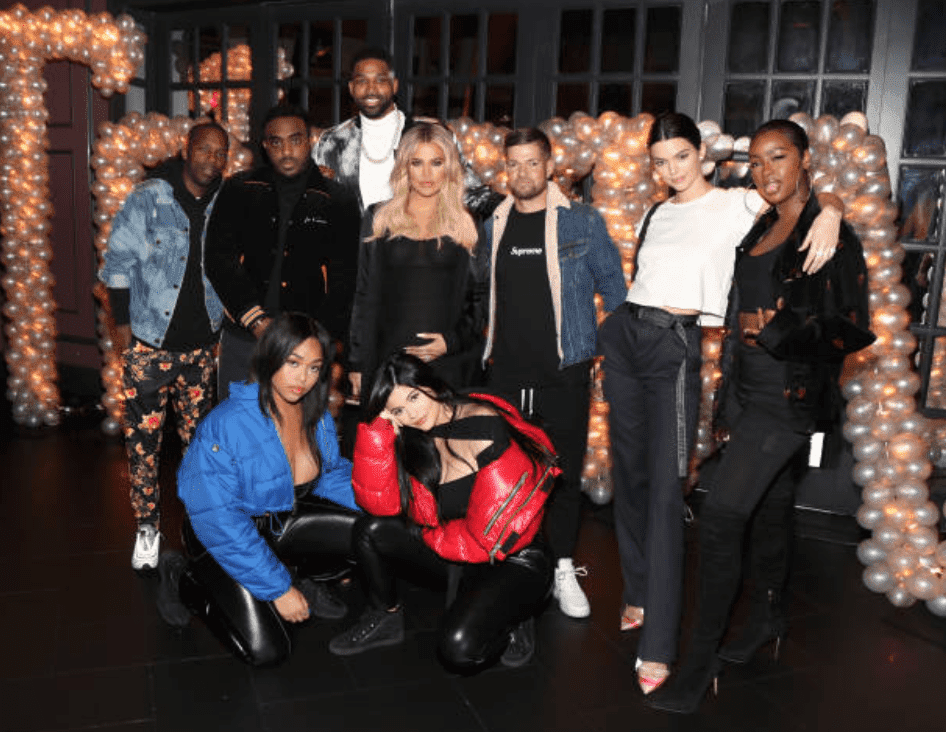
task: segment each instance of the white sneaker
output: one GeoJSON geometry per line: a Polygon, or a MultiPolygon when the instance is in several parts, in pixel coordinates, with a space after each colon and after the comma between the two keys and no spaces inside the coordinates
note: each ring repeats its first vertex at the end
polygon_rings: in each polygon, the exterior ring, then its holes
{"type": "Polygon", "coordinates": [[[576,576],[587,576],[587,567],[574,567],[572,558],[559,558],[555,574],[553,589],[553,595],[558,601],[561,611],[566,615],[573,618],[584,618],[589,616],[591,611],[588,599],[577,580],[576,576]]]}
{"type": "Polygon", "coordinates": [[[154,525],[148,524],[142,524],[138,529],[136,541],[132,559],[132,566],[134,570],[157,569],[160,547],[160,534],[154,525]]]}

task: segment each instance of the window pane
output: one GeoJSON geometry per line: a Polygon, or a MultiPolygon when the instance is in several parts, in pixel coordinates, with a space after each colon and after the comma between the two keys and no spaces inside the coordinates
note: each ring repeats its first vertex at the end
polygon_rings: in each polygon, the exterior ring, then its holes
{"type": "Polygon", "coordinates": [[[628,117],[633,116],[633,82],[622,83],[600,84],[599,91],[598,113],[606,111],[613,111],[628,117]]]}
{"type": "Polygon", "coordinates": [[[309,124],[322,128],[328,127],[334,124],[333,113],[333,86],[311,86],[308,90],[308,118],[309,124]]]}
{"type": "Polygon", "coordinates": [[[734,4],[732,9],[728,59],[729,71],[735,73],[755,73],[767,71],[768,65],[770,3],[764,2],[745,2],[734,4]]]}
{"type": "Polygon", "coordinates": [[[336,51],[340,56],[340,67],[343,73],[347,73],[351,67],[351,61],[354,56],[365,47],[367,40],[367,20],[361,19],[347,19],[342,21],[342,31],[341,48],[336,51]]]}
{"type": "Polygon", "coordinates": [[[802,81],[774,81],[772,89],[772,99],[769,117],[773,119],[786,119],[792,114],[799,111],[813,114],[814,82],[802,81]]]}
{"type": "Polygon", "coordinates": [[[942,0],[920,0],[918,6],[916,27],[913,50],[913,58],[912,69],[919,71],[946,71],[946,44],[943,39],[943,30],[946,26],[946,3],[942,0]]]}
{"type": "MultiPolygon", "coordinates": [[[[946,338],[940,337],[934,339],[934,344],[930,374],[929,386],[925,405],[927,408],[946,409],[946,338]]],[[[944,310],[941,305],[940,311],[944,310]]]]}
{"type": "Polygon", "coordinates": [[[221,50],[221,39],[219,30],[215,27],[202,27],[199,32],[199,43],[198,56],[200,60],[199,81],[204,82],[221,80],[221,60],[219,55],[221,50]]]}
{"type": "Polygon", "coordinates": [[[821,114],[829,114],[839,119],[849,112],[854,111],[864,111],[866,107],[867,82],[852,81],[848,82],[826,82],[823,87],[821,110],[821,114]]]}
{"type": "Polygon", "coordinates": [[[724,120],[723,129],[734,137],[738,137],[751,134],[763,123],[765,83],[760,81],[750,82],[733,82],[726,85],[724,108],[724,120]]]}
{"type": "Polygon", "coordinates": [[[902,167],[901,171],[899,201],[901,216],[901,238],[919,241],[934,242],[938,241],[941,212],[939,204],[946,194],[946,170],[939,169],[902,167]]]}
{"type": "Polygon", "coordinates": [[[187,82],[193,61],[193,35],[191,30],[177,29],[170,32],[171,83],[187,82]]]}
{"type": "Polygon", "coordinates": [[[278,32],[277,47],[283,51],[285,59],[292,65],[295,71],[297,77],[305,66],[303,62],[303,50],[301,46],[302,35],[300,24],[283,24],[279,26],[278,32]]]}
{"type": "Polygon", "coordinates": [[[672,83],[645,83],[642,85],[641,106],[640,111],[655,114],[666,111],[675,111],[676,93],[676,84],[672,83]]]}
{"type": "Polygon", "coordinates": [[[564,73],[584,72],[590,70],[590,50],[592,39],[593,10],[568,10],[561,13],[560,47],[559,54],[559,70],[564,73]]]}
{"type": "Polygon", "coordinates": [[[635,45],[636,9],[604,10],[602,33],[601,72],[633,72],[635,61],[635,45]]]}
{"type": "Polygon", "coordinates": [[[514,85],[492,85],[487,87],[484,114],[484,120],[499,126],[514,127],[514,85]]]}
{"type": "Polygon", "coordinates": [[[427,86],[421,85],[416,85],[414,89],[413,102],[412,110],[414,115],[419,116],[426,116],[439,118],[439,107],[438,86],[434,85],[427,86]]]}
{"type": "Polygon", "coordinates": [[[477,107],[478,85],[474,83],[468,83],[464,84],[449,84],[449,93],[447,115],[447,119],[455,119],[459,117],[464,116],[475,118],[477,114],[477,107]]]}
{"type": "Polygon", "coordinates": [[[433,17],[415,17],[413,75],[435,75],[441,72],[441,16],[433,17]]]}
{"type": "Polygon", "coordinates": [[[872,43],[874,8],[874,0],[836,0],[831,7],[828,44],[827,72],[869,72],[872,43]]]}
{"type": "Polygon", "coordinates": [[[906,118],[906,131],[904,137],[904,154],[908,156],[946,156],[946,115],[942,114],[946,106],[946,81],[914,81],[911,86],[906,118]]]}
{"type": "Polygon", "coordinates": [[[200,116],[191,114],[192,109],[191,96],[188,91],[171,91],[171,97],[170,112],[171,116],[200,116]]]}
{"type": "Polygon", "coordinates": [[[331,19],[327,20],[316,21],[311,24],[308,54],[309,58],[309,78],[333,78],[334,72],[334,23],[331,19]]]}
{"type": "Polygon", "coordinates": [[[644,56],[644,72],[672,73],[678,71],[679,61],[681,10],[678,6],[648,8],[646,30],[644,56]]]}
{"type": "Polygon", "coordinates": [[[819,43],[820,21],[820,2],[805,1],[803,2],[787,2],[783,4],[779,26],[778,52],[777,67],[780,72],[816,72],[819,43]]]}
{"type": "Polygon", "coordinates": [[[479,18],[475,15],[459,15],[451,17],[450,23],[450,72],[473,76],[479,72],[478,43],[478,28],[479,18]]]}
{"type": "Polygon", "coordinates": [[[518,18],[517,14],[490,14],[488,22],[488,57],[487,72],[491,74],[513,74],[516,70],[517,36],[518,18]]]}
{"type": "Polygon", "coordinates": [[[128,87],[128,91],[125,96],[125,114],[136,111],[143,115],[146,114],[146,101],[145,88],[133,85],[128,87]]]}
{"type": "Polygon", "coordinates": [[[570,114],[576,111],[583,111],[587,112],[589,108],[589,89],[588,84],[581,84],[575,83],[571,84],[563,83],[559,83],[557,89],[556,115],[568,118],[570,114]]]}

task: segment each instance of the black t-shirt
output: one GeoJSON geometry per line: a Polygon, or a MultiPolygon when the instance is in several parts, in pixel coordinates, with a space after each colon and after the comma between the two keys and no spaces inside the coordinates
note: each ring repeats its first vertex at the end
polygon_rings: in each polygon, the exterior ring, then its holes
{"type": "Polygon", "coordinates": [[[777,254],[781,249],[781,245],[768,252],[754,256],[748,253],[742,255],[739,259],[735,273],[735,279],[739,292],[739,307],[742,312],[754,312],[759,308],[766,310],[775,309],[775,296],[773,291],[772,270],[777,254]]]}
{"type": "Polygon", "coordinates": [[[553,306],[546,261],[545,232],[545,210],[524,215],[513,208],[497,251],[496,274],[496,323],[492,366],[493,380],[514,381],[520,384],[540,384],[554,379],[558,374],[559,360],[553,306]]]}

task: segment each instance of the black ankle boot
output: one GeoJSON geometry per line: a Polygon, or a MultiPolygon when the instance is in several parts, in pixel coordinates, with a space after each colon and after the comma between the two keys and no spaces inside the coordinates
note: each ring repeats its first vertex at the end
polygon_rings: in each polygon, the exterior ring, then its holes
{"type": "Polygon", "coordinates": [[[699,545],[700,557],[697,619],[687,656],[680,668],[662,687],[646,697],[645,703],[654,708],[671,712],[688,714],[696,711],[708,688],[715,683],[720,664],[716,651],[727,626],[731,604],[739,584],[742,540],[747,517],[705,505],[701,514],[699,545]]]}
{"type": "Polygon", "coordinates": [[[754,599],[747,624],[738,637],[721,648],[718,655],[724,661],[740,664],[748,662],[757,651],[766,644],[774,642],[773,656],[777,661],[781,644],[786,633],[787,625],[780,597],[775,590],[767,590],[765,594],[754,599]]]}

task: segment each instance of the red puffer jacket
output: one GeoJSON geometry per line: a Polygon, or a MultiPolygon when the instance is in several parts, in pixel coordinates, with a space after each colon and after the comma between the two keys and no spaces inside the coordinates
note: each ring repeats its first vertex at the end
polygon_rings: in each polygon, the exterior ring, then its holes
{"type": "MultiPolygon", "coordinates": [[[[438,519],[435,498],[425,486],[411,477],[413,497],[408,507],[409,517],[424,528],[422,534],[424,542],[439,555],[448,560],[475,563],[499,560],[528,546],[539,530],[546,500],[560,469],[553,466],[534,466],[526,453],[512,440],[509,447],[495,460],[477,472],[465,517],[441,523],[438,519]]],[[[355,448],[352,478],[356,502],[369,513],[382,516],[398,515],[401,510],[394,445],[395,435],[392,424],[378,416],[371,424],[359,424],[355,448]]],[[[524,421],[511,405],[495,396],[471,395],[494,404],[510,425],[552,451],[551,442],[542,430],[524,421]]]]}

